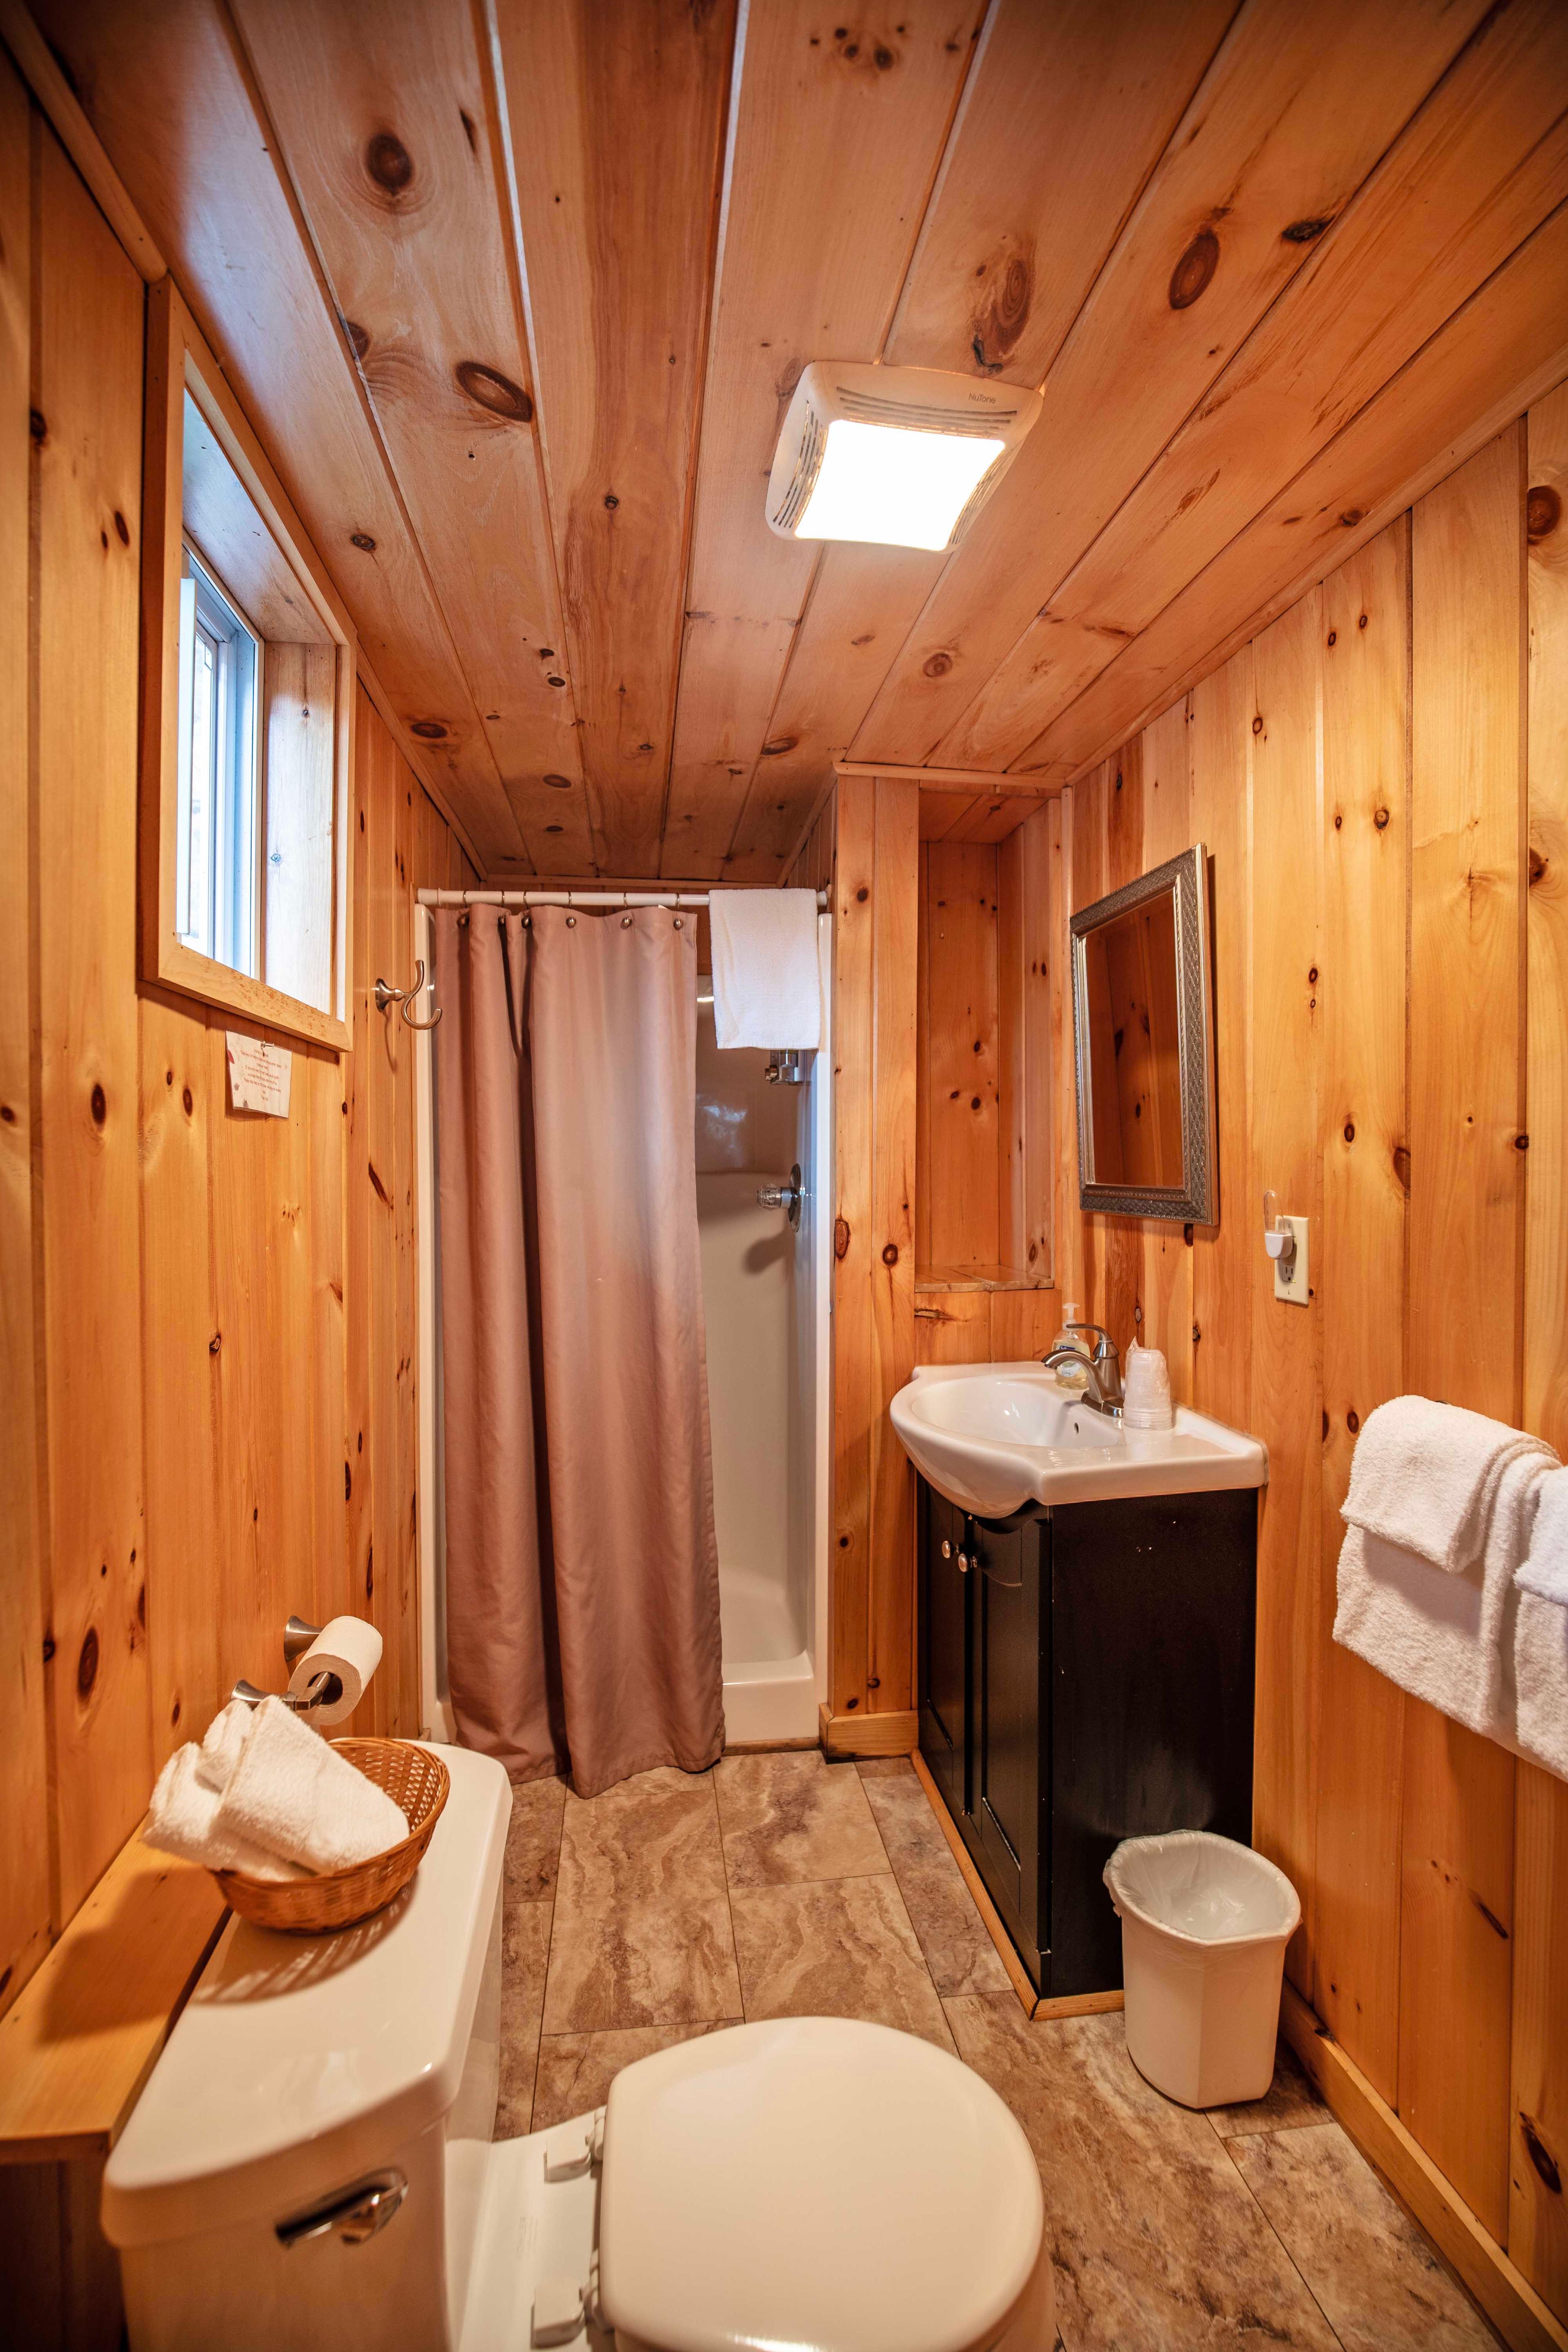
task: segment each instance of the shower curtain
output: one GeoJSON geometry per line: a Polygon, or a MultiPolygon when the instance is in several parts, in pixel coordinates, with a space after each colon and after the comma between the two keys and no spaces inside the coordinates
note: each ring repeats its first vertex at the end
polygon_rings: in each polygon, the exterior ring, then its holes
{"type": "Polygon", "coordinates": [[[567,1770],[584,1797],[655,1764],[701,1770],[722,1750],[721,1653],[694,1161],[696,940],[694,921],[658,908],[598,916],[538,907],[528,918],[480,906],[435,915],[435,975],[444,1018],[437,1042],[448,1672],[452,1708],[463,1743],[498,1757],[518,1779],[567,1770]]]}

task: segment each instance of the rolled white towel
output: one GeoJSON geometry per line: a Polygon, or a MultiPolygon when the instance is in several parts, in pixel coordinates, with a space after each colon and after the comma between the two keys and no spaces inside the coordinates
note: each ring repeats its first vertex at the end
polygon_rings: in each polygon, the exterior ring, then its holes
{"type": "Polygon", "coordinates": [[[270,1881],[294,1880],[309,1874],[293,1862],[279,1857],[218,1822],[222,1796],[201,1777],[201,1749],[194,1742],[184,1745],[167,1760],[153,1789],[142,1840],[149,1845],[214,1870],[233,1869],[249,1876],[270,1881]]]}
{"type": "Polygon", "coordinates": [[[371,1859],[402,1842],[409,1835],[406,1817],[387,1794],[335,1751],[276,1696],[268,1696],[255,1709],[251,1728],[218,1803],[217,1828],[322,1874],[371,1859]]]}
{"type": "Polygon", "coordinates": [[[233,1699],[213,1718],[197,1752],[195,1773],[204,1786],[217,1794],[226,1788],[247,1738],[252,1723],[252,1707],[242,1699],[233,1699]]]}
{"type": "Polygon", "coordinates": [[[1556,1453],[1544,1442],[1479,1413],[1419,1396],[1404,1396],[1381,1405],[1369,1414],[1357,1440],[1348,1494],[1341,1514],[1349,1524],[1450,1574],[1461,1574],[1482,1559],[1500,1479],[1511,1463],[1527,1457],[1556,1465],[1556,1453]]]}
{"type": "MultiPolygon", "coordinates": [[[[1522,1592],[1568,1610],[1568,1469],[1558,1469],[1543,1479],[1528,1555],[1520,1566],[1515,1580],[1522,1592]]],[[[1568,1701],[1567,1686],[1563,1696],[1568,1701]]]]}

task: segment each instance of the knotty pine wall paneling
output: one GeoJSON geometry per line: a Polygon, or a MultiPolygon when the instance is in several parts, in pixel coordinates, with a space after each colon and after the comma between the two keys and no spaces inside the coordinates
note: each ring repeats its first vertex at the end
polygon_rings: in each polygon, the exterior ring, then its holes
{"type": "MultiPolygon", "coordinates": [[[[1407,1388],[1452,1400],[1568,1443],[1568,1042],[1565,1033],[1568,700],[1568,389],[1545,396],[1189,692],[1185,701],[1191,832],[1211,852],[1221,1219],[1190,1236],[1192,1348],[1172,1354],[1175,1392],[1268,1441],[1271,1479],[1261,1502],[1255,1836],[1298,1884],[1305,1916],[1287,1965],[1320,2021],[1471,2216],[1448,2246],[1479,2294],[1491,2274],[1514,2281],[1489,2307],[1518,2313],[1522,2281],[1568,2322],[1568,2242],[1560,2182],[1568,2166],[1568,1997],[1560,1958],[1568,1926],[1568,1786],[1439,1716],[1331,1643],[1341,1516],[1357,1433],[1373,1407],[1407,1388]],[[1259,1228],[1263,1187],[1310,1220],[1311,1304],[1276,1303],[1259,1228]]],[[[1063,794],[1048,866],[1059,950],[1070,910],[1170,853],[1175,829],[1152,823],[1150,782],[1175,755],[1179,704],[1063,794]]],[[[1058,1258],[1121,1341],[1154,1323],[1163,1273],[1144,1227],[1077,1213],[1076,1171],[1063,1185],[1058,1258]]],[[[1076,1152],[1068,1003],[1056,1011],[1065,1162],[1076,1152]]]]}
{"type": "Polygon", "coordinates": [[[355,708],[355,1050],[345,1056],[294,1042],[288,1118],[237,1114],[228,1108],[225,1014],[135,981],[134,921],[143,284],[48,128],[0,60],[0,370],[12,388],[1,430],[0,656],[19,723],[8,731],[0,834],[14,897],[0,957],[0,1258],[7,1433],[0,1795],[9,1825],[0,1878],[0,2008],[8,2004],[141,1818],[156,1769],[180,1741],[201,1733],[237,1675],[279,1687],[284,1617],[354,1609],[375,1616],[387,1648],[362,1726],[418,1731],[412,1039],[369,1000],[376,971],[403,984],[413,961],[413,894],[418,884],[478,880],[362,688],[355,708]]]}
{"type": "Polygon", "coordinates": [[[13,720],[0,737],[0,870],[8,879],[7,921],[0,929],[0,1390],[6,1400],[0,1432],[0,1665],[9,1833],[0,1843],[0,2000],[25,1981],[47,1946],[50,1872],[46,1794],[48,1763],[44,1695],[42,1586],[37,1573],[40,1508],[36,1349],[30,984],[31,905],[37,888],[29,851],[29,652],[28,633],[31,320],[32,139],[26,94],[7,63],[0,58],[0,692],[13,720]]]}

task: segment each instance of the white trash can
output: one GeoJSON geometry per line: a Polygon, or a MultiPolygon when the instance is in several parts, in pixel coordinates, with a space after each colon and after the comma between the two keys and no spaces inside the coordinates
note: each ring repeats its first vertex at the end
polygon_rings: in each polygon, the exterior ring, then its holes
{"type": "Polygon", "coordinates": [[[1167,2096],[1194,2109],[1237,2104],[1265,2096],[1273,2076],[1285,1948],[1300,1918],[1300,1898],[1285,1874],[1256,1851],[1208,1832],[1180,1832],[1124,1841],[1107,1862],[1103,1875],[1122,1927],[1125,2019],[1128,2051],[1140,2074],[1167,2096]]]}

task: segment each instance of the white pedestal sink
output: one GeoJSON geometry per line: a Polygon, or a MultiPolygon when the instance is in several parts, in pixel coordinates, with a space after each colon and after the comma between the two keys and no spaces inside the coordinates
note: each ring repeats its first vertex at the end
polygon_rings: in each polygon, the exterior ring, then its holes
{"type": "Polygon", "coordinates": [[[1033,1360],[1015,1363],[921,1367],[889,1408],[895,1430],[918,1471],[946,1498],[981,1517],[1004,1518],[1032,1500],[1045,1505],[1262,1486],[1268,1479],[1268,1452],[1260,1442],[1184,1407],[1177,1407],[1172,1430],[1157,1433],[1133,1432],[1092,1409],[1033,1360]]]}

